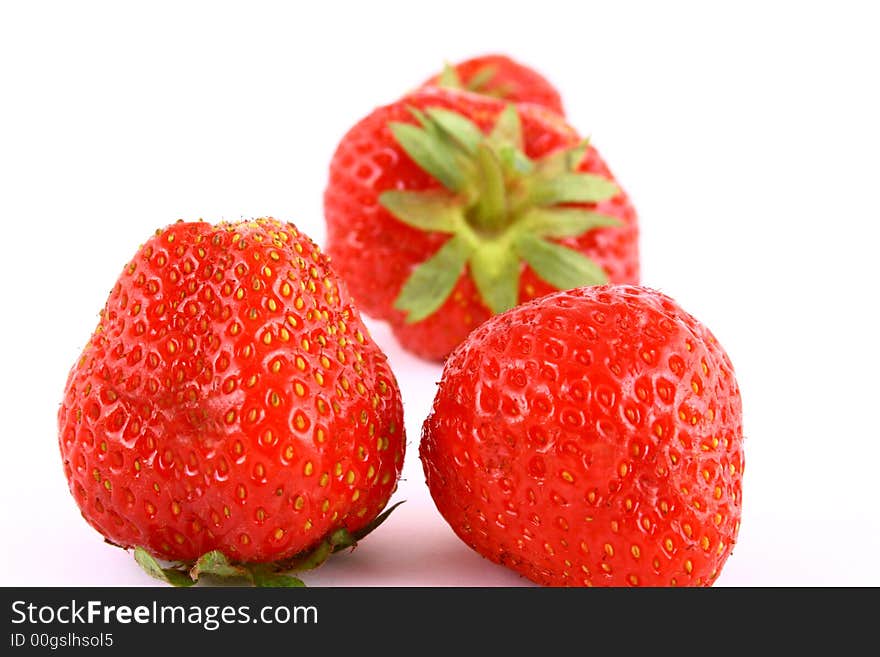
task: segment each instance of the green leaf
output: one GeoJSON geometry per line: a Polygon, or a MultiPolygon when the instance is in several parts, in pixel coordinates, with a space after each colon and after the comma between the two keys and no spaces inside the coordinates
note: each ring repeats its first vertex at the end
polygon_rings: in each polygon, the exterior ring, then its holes
{"type": "Polygon", "coordinates": [[[511,145],[516,149],[521,151],[523,147],[523,143],[522,128],[520,118],[513,104],[508,104],[500,114],[489,136],[489,141],[491,145],[497,149],[503,145],[511,145]]]}
{"type": "Polygon", "coordinates": [[[221,551],[215,550],[206,553],[201,556],[190,571],[190,577],[194,580],[198,580],[202,574],[208,574],[223,578],[230,577],[249,577],[249,572],[243,567],[232,565],[221,551]]]}
{"type": "Polygon", "coordinates": [[[390,212],[398,220],[408,225],[421,230],[448,233],[455,233],[464,224],[464,209],[458,199],[443,191],[418,191],[390,190],[380,194],[379,199],[380,204],[390,212]]]}
{"type": "Polygon", "coordinates": [[[328,540],[322,540],[314,549],[309,552],[298,555],[290,561],[284,564],[284,570],[297,570],[295,571],[310,570],[316,568],[323,564],[331,554],[332,548],[328,540]]]}
{"type": "Polygon", "coordinates": [[[300,588],[306,586],[304,582],[295,576],[288,575],[254,569],[252,572],[252,579],[256,587],[276,588],[300,588]]]}
{"type": "Polygon", "coordinates": [[[436,179],[448,189],[452,191],[460,191],[466,182],[466,173],[459,158],[451,145],[444,142],[438,135],[432,134],[426,130],[414,125],[406,123],[393,122],[388,125],[396,140],[417,165],[436,179]]]}
{"type": "Polygon", "coordinates": [[[330,535],[329,542],[334,553],[343,549],[356,547],[357,539],[345,528],[340,528],[330,535]]]}
{"type": "Polygon", "coordinates": [[[534,166],[531,160],[520,150],[509,144],[502,144],[495,149],[506,175],[512,178],[517,178],[534,172],[534,166]]]}
{"type": "Polygon", "coordinates": [[[589,258],[569,248],[541,239],[525,232],[518,237],[516,243],[517,252],[528,263],[538,276],[558,289],[565,290],[583,286],[603,284],[609,282],[606,272],[589,258]]]}
{"type": "Polygon", "coordinates": [[[584,140],[570,148],[556,150],[538,161],[536,167],[540,175],[547,178],[556,176],[563,173],[571,173],[576,172],[588,148],[589,144],[589,140],[584,140]]]}
{"type": "Polygon", "coordinates": [[[478,147],[476,160],[479,177],[478,189],[480,194],[473,210],[474,219],[483,227],[489,229],[494,229],[503,225],[506,221],[508,209],[505,182],[501,164],[494,152],[487,144],[483,143],[478,147]]]}
{"type": "Polygon", "coordinates": [[[489,82],[494,78],[497,72],[497,67],[492,65],[486,65],[477,70],[466,83],[467,90],[477,92],[484,89],[489,82]]]}
{"type": "Polygon", "coordinates": [[[461,274],[473,248],[469,240],[459,233],[449,239],[431,258],[415,268],[403,287],[393,306],[407,313],[407,323],[417,322],[434,313],[445,301],[455,286],[461,274]]]}
{"type": "Polygon", "coordinates": [[[600,176],[589,174],[564,173],[552,178],[538,178],[532,181],[529,193],[529,199],[533,205],[544,206],[550,206],[562,203],[595,202],[603,201],[613,197],[619,193],[619,189],[617,185],[609,180],[600,176]]]}
{"type": "Polygon", "coordinates": [[[423,128],[424,129],[433,135],[436,135],[436,128],[424,112],[413,106],[407,106],[407,109],[423,128]]]}
{"type": "Polygon", "coordinates": [[[617,226],[621,224],[619,220],[613,217],[582,209],[567,207],[536,207],[529,210],[520,221],[521,230],[538,236],[558,238],[577,237],[589,231],[597,228],[617,226]]]}
{"type": "Polygon", "coordinates": [[[352,534],[352,536],[355,542],[360,541],[385,522],[392,512],[405,502],[401,501],[387,508],[369,523],[357,531],[352,534]]]}
{"type": "Polygon", "coordinates": [[[463,85],[456,69],[449,63],[445,61],[442,73],[438,76],[437,85],[442,87],[458,89],[462,89],[463,85]]]}
{"type": "Polygon", "coordinates": [[[176,587],[189,587],[194,585],[195,581],[186,573],[174,568],[162,568],[155,558],[151,555],[143,548],[139,546],[134,549],[134,556],[135,560],[147,574],[159,580],[163,581],[176,587]]]}
{"type": "Polygon", "coordinates": [[[518,299],[520,275],[520,260],[507,243],[500,244],[490,242],[482,245],[472,255],[469,263],[471,275],[483,301],[493,313],[501,313],[517,305],[518,299]]]}
{"type": "Polygon", "coordinates": [[[453,139],[464,149],[471,154],[475,153],[478,145],[484,141],[485,137],[479,127],[463,115],[453,111],[437,107],[425,109],[428,117],[445,133],[453,139]]]}

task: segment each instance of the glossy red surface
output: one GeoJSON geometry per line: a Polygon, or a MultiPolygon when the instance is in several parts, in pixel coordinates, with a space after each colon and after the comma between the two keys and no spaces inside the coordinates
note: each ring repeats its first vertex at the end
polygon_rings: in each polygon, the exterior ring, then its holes
{"type": "Polygon", "coordinates": [[[156,233],[138,251],[113,288],[95,332],[69,376],[59,414],[59,444],[69,486],[86,520],[109,540],[125,547],[140,545],[166,559],[191,560],[212,549],[220,549],[231,559],[250,562],[274,561],[301,552],[338,527],[358,530],[380,512],[396,487],[406,443],[399,390],[384,355],[372,341],[346,291],[315,244],[290,224],[264,219],[238,224],[178,223],[156,233]]]}
{"type": "MultiPolygon", "coordinates": [[[[473,94],[440,89],[424,89],[388,106],[380,107],[353,127],[342,139],[331,162],[329,182],[324,195],[328,250],[335,268],[346,281],[362,311],[388,321],[404,347],[427,359],[442,360],[476,327],[492,315],[480,298],[469,274],[465,270],[449,298],[434,314],[419,322],[407,325],[404,314],[392,305],[414,267],[431,257],[448,238],[447,234],[423,232],[400,222],[378,203],[378,194],[389,189],[423,190],[440,188],[440,184],[415,164],[397,143],[387,125],[391,121],[415,122],[408,108],[442,107],[466,115],[484,131],[488,131],[507,104],[503,101],[473,94]]],[[[639,282],[638,230],[636,213],[624,191],[610,200],[587,207],[620,220],[621,226],[597,229],[559,242],[590,257],[606,271],[611,283],[635,283],[639,282]]],[[[516,106],[523,127],[525,155],[536,159],[578,143],[581,137],[557,115],[538,105],[524,104],[516,106]]],[[[520,303],[556,290],[536,276],[528,266],[523,265],[520,289],[520,303]]],[[[614,178],[596,150],[590,146],[578,171],[614,178]]]]}
{"type": "Polygon", "coordinates": [[[735,544],[741,512],[743,467],[741,398],[729,358],[711,332],[669,298],[650,289],[631,286],[602,286],[555,293],[491,318],[448,358],[430,416],[425,421],[420,452],[428,485],[438,509],[462,540],[486,557],[545,585],[711,585],[735,544]]]}

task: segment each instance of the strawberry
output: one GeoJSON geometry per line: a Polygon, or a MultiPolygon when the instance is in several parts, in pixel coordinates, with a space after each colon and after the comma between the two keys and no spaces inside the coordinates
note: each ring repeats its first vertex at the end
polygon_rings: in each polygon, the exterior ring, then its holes
{"type": "Polygon", "coordinates": [[[479,553],[543,585],[710,585],[717,577],[736,540],[740,519],[743,468],[741,398],[730,360],[711,332],[664,294],[636,286],[598,286],[554,293],[496,316],[474,331],[447,361],[431,412],[424,425],[420,453],[428,485],[437,507],[459,537],[479,553]]]}
{"type": "Polygon", "coordinates": [[[364,312],[388,321],[404,347],[428,359],[443,359],[477,326],[494,313],[503,312],[520,302],[557,290],[598,283],[637,283],[639,273],[636,214],[626,195],[620,190],[598,153],[554,113],[533,104],[512,104],[467,92],[430,88],[378,109],[354,126],[343,138],[333,158],[325,198],[329,253],[364,312]]]}
{"type": "Polygon", "coordinates": [[[491,54],[469,59],[454,65],[447,64],[441,73],[426,81],[423,86],[438,86],[469,91],[494,97],[511,102],[529,102],[544,106],[560,115],[565,115],[560,95],[555,87],[538,72],[503,55],[491,54]]]}
{"type": "Polygon", "coordinates": [[[201,573],[250,576],[256,583],[285,583],[274,576],[277,571],[317,564],[331,552],[350,545],[385,517],[379,515],[395,488],[404,457],[404,429],[399,389],[383,354],[371,339],[347,293],[316,245],[292,225],[262,219],[232,224],[177,223],[159,231],[139,249],[114,286],[90,342],[70,372],[58,416],[60,449],[69,487],[85,519],[110,542],[126,548],[136,547],[135,558],[154,575],[175,583],[189,583],[201,573]],[[154,558],[181,562],[176,568],[162,569],[154,558]]]}

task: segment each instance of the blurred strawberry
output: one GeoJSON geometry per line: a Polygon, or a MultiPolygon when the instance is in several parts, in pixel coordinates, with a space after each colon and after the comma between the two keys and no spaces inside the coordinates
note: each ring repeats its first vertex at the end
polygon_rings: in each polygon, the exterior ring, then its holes
{"type": "Polygon", "coordinates": [[[437,86],[468,91],[512,102],[529,102],[544,106],[560,115],[564,115],[563,105],[559,94],[555,87],[539,73],[531,68],[519,63],[504,55],[490,54],[469,59],[453,65],[447,64],[441,73],[429,79],[423,86],[437,86]]]}
{"type": "Polygon", "coordinates": [[[513,104],[463,91],[429,87],[373,112],[344,135],[332,160],[325,200],[329,253],[363,311],[388,321],[404,347],[428,359],[444,359],[480,322],[521,302],[556,290],[594,284],[639,282],[636,212],[596,151],[555,113],[534,104],[513,104]]]}

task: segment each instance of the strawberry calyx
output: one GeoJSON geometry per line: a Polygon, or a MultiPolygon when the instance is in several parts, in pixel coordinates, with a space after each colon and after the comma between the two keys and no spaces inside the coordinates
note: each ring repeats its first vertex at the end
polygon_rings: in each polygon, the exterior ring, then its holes
{"type": "Polygon", "coordinates": [[[620,192],[616,184],[604,177],[577,171],[589,144],[585,141],[534,160],[524,154],[521,121],[514,105],[507,105],[487,135],[467,117],[442,107],[408,108],[419,125],[394,121],[388,125],[396,141],[416,164],[440,183],[443,188],[423,191],[389,190],[379,195],[380,204],[398,220],[416,229],[447,234],[451,236],[432,257],[415,267],[394,302],[394,307],[405,313],[407,323],[419,322],[437,311],[447,299],[467,267],[484,304],[495,314],[510,309],[518,303],[519,283],[523,262],[531,267],[537,276],[559,290],[608,282],[607,273],[590,258],[553,240],[579,236],[594,229],[620,225],[619,220],[584,208],[582,204],[592,204],[612,198],[620,192]]]}
{"type": "Polygon", "coordinates": [[[453,89],[462,90],[498,98],[507,98],[513,90],[507,85],[501,84],[491,85],[498,71],[496,66],[488,64],[477,69],[467,80],[463,80],[455,67],[446,62],[442,71],[437,79],[437,86],[453,89]]]}
{"type": "Polygon", "coordinates": [[[255,587],[306,587],[302,580],[290,573],[311,570],[320,566],[334,553],[347,549],[355,549],[357,543],[382,524],[403,501],[391,506],[364,527],[354,533],[342,527],[329,533],[314,547],[286,559],[267,563],[242,563],[230,561],[221,550],[212,550],[200,556],[194,563],[174,562],[164,566],[140,545],[134,548],[134,559],[148,575],[176,587],[189,587],[195,585],[204,574],[224,580],[229,579],[248,580],[255,587]]]}

